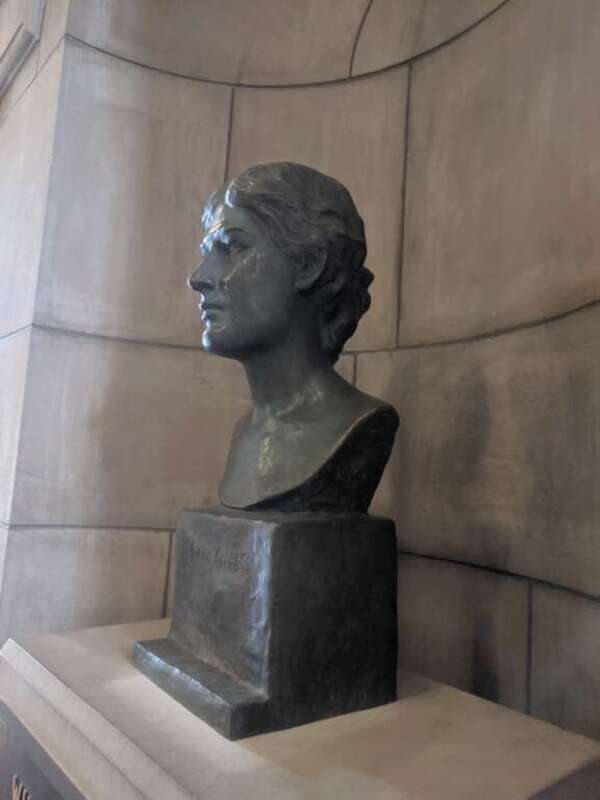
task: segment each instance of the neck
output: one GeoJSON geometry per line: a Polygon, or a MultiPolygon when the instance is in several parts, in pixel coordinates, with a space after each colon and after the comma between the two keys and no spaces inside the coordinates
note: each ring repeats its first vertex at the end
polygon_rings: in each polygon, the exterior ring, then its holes
{"type": "Polygon", "coordinates": [[[303,343],[299,347],[297,341],[292,338],[281,342],[265,351],[257,351],[245,360],[244,364],[256,414],[261,417],[285,413],[311,399],[318,397],[336,374],[329,359],[317,343],[303,343]]]}

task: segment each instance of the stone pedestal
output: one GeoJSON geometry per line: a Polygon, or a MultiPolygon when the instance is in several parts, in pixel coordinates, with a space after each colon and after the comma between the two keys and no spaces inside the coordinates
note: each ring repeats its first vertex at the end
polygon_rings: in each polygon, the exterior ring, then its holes
{"type": "Polygon", "coordinates": [[[597,800],[600,781],[600,744],[457,690],[401,672],[398,677],[398,700],[390,704],[236,742],[227,740],[150,681],[131,664],[131,651],[135,640],[165,637],[170,624],[164,620],[28,637],[19,644],[11,640],[0,651],[0,715],[7,721],[11,739],[24,758],[6,765],[9,779],[15,771],[37,800],[192,800],[199,797],[214,800],[332,800],[400,800],[597,800]],[[44,776],[48,790],[39,788],[44,776]]]}
{"type": "Polygon", "coordinates": [[[234,739],[391,702],[396,699],[397,620],[396,615],[396,543],[393,522],[360,514],[289,514],[236,512],[220,509],[182,512],[176,538],[176,589],[172,627],[167,638],[136,643],[133,662],[158,685],[223,734],[234,739]]]}

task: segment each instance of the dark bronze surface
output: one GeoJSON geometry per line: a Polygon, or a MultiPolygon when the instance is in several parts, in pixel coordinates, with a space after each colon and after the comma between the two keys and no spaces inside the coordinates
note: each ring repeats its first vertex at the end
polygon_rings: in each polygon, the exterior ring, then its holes
{"type": "Polygon", "coordinates": [[[220,501],[228,507],[309,510],[342,508],[366,511],[390,453],[398,421],[394,408],[356,389],[337,374],[333,366],[344,344],[370,303],[368,288],[373,276],[364,265],[366,246],[363,223],[347,190],[335,180],[299,164],[282,163],[252,167],[213,195],[205,207],[201,261],[188,283],[199,294],[204,330],[201,343],[206,351],[243,362],[252,393],[253,409],[239,421],[233,437],[225,474],[220,489],[220,501]]]}
{"type": "Polygon", "coordinates": [[[240,738],[390,702],[396,697],[396,542],[393,522],[360,514],[287,514],[275,512],[248,513],[219,509],[182,512],[176,540],[176,592],[173,622],[167,639],[136,643],[134,661],[147,676],[229,738],[240,738]]]}
{"type": "Polygon", "coordinates": [[[363,223],[347,190],[335,180],[298,164],[281,163],[252,167],[210,197],[204,212],[200,263],[188,283],[199,295],[203,325],[202,347],[210,353],[239,360],[245,366],[254,408],[237,423],[220,492],[223,509],[183,512],[176,537],[176,587],[172,627],[166,639],[135,644],[134,661],[145,674],[223,734],[235,738],[278,729],[395,700],[397,629],[396,598],[396,542],[393,522],[367,517],[367,510],[389,456],[399,420],[391,406],[358,390],[335,372],[334,363],[370,302],[368,288],[373,277],[365,266],[366,246],[363,223]]]}

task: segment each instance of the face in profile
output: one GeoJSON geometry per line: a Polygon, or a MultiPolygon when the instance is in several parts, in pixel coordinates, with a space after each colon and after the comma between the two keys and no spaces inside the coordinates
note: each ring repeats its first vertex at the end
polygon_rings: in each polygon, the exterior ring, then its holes
{"type": "Polygon", "coordinates": [[[347,189],[337,181],[309,167],[288,162],[251,166],[209,197],[203,212],[204,237],[201,243],[201,261],[187,283],[200,295],[200,308],[204,327],[202,343],[206,351],[244,361],[250,359],[253,353],[278,352],[282,358],[308,359],[312,365],[328,363],[333,365],[370,303],[368,288],[374,275],[365,267],[366,245],[363,222],[347,189]]]}
{"type": "Polygon", "coordinates": [[[215,207],[200,246],[201,260],[188,282],[200,297],[199,307],[203,324],[202,346],[206,351],[228,357],[243,360],[257,350],[267,349],[286,335],[291,320],[298,311],[298,298],[294,286],[294,269],[289,259],[276,247],[259,222],[248,211],[219,202],[215,207]]]}

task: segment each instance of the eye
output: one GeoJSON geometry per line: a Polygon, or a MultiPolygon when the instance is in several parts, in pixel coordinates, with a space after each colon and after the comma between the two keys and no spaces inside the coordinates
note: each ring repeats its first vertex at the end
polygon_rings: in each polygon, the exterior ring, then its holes
{"type": "Polygon", "coordinates": [[[244,251],[248,249],[248,245],[238,240],[234,240],[229,243],[229,251],[232,253],[239,253],[244,251]]]}
{"type": "Polygon", "coordinates": [[[248,248],[248,245],[241,239],[234,236],[228,236],[221,240],[221,251],[229,255],[236,255],[242,252],[248,248]]]}

